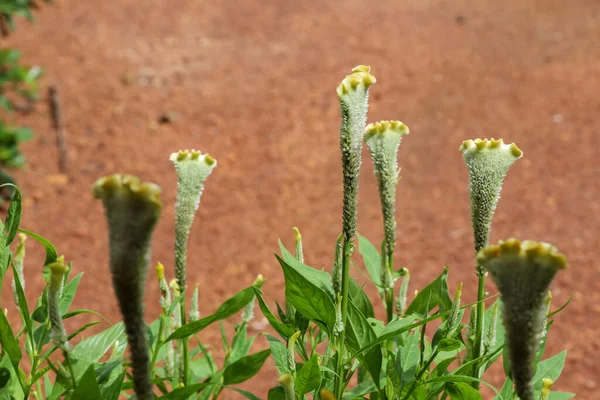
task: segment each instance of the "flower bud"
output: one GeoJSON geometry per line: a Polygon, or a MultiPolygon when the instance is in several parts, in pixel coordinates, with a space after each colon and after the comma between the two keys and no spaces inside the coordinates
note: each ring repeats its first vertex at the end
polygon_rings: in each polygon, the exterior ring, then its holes
{"type": "Polygon", "coordinates": [[[137,177],[117,174],[98,179],[93,188],[94,196],[102,200],[106,213],[109,231],[110,265],[113,285],[124,321],[130,348],[133,371],[134,390],[139,400],[146,400],[154,397],[150,380],[148,348],[146,336],[146,326],[143,318],[144,302],[144,291],[150,257],[150,244],[153,231],[162,210],[162,205],[159,200],[160,188],[153,183],[142,183],[137,177]]]}
{"type": "Polygon", "coordinates": [[[345,241],[350,241],[356,233],[359,173],[361,164],[361,152],[367,116],[368,104],[368,88],[376,81],[374,76],[370,74],[370,67],[361,65],[354,68],[351,74],[345,77],[338,87],[337,92],[340,101],[342,122],[340,132],[340,145],[342,156],[342,164],[344,191],[343,214],[343,233],[345,241]]]}
{"type": "Polygon", "coordinates": [[[509,239],[496,245],[488,245],[477,254],[477,262],[488,271],[501,294],[503,302],[503,319],[506,332],[506,343],[517,394],[523,400],[534,400],[534,393],[531,383],[534,373],[535,356],[539,346],[542,324],[545,317],[547,292],[551,282],[559,270],[566,268],[567,264],[565,256],[559,253],[555,247],[546,243],[509,239]]]}
{"type": "Polygon", "coordinates": [[[410,280],[410,276],[409,272],[407,268],[403,268],[401,271],[403,272],[402,281],[398,295],[396,299],[396,310],[398,317],[402,316],[405,312],[407,307],[407,299],[408,285],[410,280]]]}
{"type": "Polygon", "coordinates": [[[199,309],[198,307],[199,289],[198,283],[193,290],[191,301],[189,315],[189,321],[192,322],[198,320],[200,317],[199,309]]]}
{"type": "MultiPolygon", "coordinates": [[[[501,140],[476,139],[464,141],[459,149],[462,153],[469,172],[469,187],[472,217],[472,223],[474,231],[474,245],[476,253],[488,244],[491,230],[493,216],[500,196],[503,180],[511,165],[524,154],[514,143],[507,145],[501,140]]],[[[484,271],[479,265],[476,270],[479,276],[483,275],[484,271]]]]}
{"type": "Polygon", "coordinates": [[[66,332],[63,324],[62,315],[60,308],[60,294],[62,290],[65,275],[68,269],[64,262],[64,258],[62,255],[54,262],[46,266],[50,271],[50,280],[48,284],[47,296],[48,304],[48,311],[50,323],[50,334],[55,346],[63,350],[70,350],[70,346],[66,332]]]}
{"type": "Polygon", "coordinates": [[[297,227],[293,227],[293,229],[295,233],[295,246],[296,244],[295,253],[295,257],[300,263],[304,263],[303,247],[301,234],[298,228],[297,227]]]}
{"type": "Polygon", "coordinates": [[[284,374],[278,380],[284,389],[285,396],[285,400],[296,400],[295,390],[294,385],[294,379],[292,375],[290,374],[284,374]]]}
{"type": "Polygon", "coordinates": [[[383,216],[386,250],[389,258],[391,257],[395,249],[396,241],[396,221],[395,216],[396,194],[396,186],[399,176],[399,172],[397,158],[398,151],[401,142],[402,136],[409,133],[408,127],[400,121],[381,121],[374,124],[369,124],[366,128],[366,132],[364,138],[370,151],[373,161],[375,173],[377,178],[383,216]]]}
{"type": "Polygon", "coordinates": [[[164,266],[158,261],[156,268],[156,273],[161,294],[160,304],[164,315],[167,315],[171,306],[171,295],[164,273],[164,266]]]}
{"type": "Polygon", "coordinates": [[[540,396],[540,400],[548,400],[550,395],[550,390],[553,383],[552,379],[547,378],[543,378],[542,381],[543,385],[540,396]]]}
{"type": "Polygon", "coordinates": [[[194,150],[185,150],[170,154],[170,159],[174,164],[178,177],[177,200],[176,204],[175,245],[175,263],[176,277],[180,290],[185,291],[186,285],[186,253],[188,240],[195,213],[198,209],[205,181],[216,165],[216,160],[207,154],[202,154],[198,151],[194,150]]]}

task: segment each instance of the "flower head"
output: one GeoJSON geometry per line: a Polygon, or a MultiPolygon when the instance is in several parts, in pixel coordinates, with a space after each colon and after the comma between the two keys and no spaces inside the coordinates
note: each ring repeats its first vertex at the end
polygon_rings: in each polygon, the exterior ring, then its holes
{"type": "Polygon", "coordinates": [[[203,190],[205,181],[217,164],[216,160],[209,155],[195,150],[184,150],[171,154],[170,159],[173,163],[177,172],[178,180],[176,211],[176,229],[175,240],[176,244],[175,255],[175,266],[177,283],[183,292],[186,286],[186,256],[187,244],[194,216],[199,206],[201,197],[203,190]]]}
{"type": "Polygon", "coordinates": [[[366,122],[368,106],[368,87],[376,82],[375,77],[370,74],[370,67],[361,65],[354,68],[351,74],[345,77],[338,87],[337,92],[340,101],[342,122],[340,132],[340,145],[342,156],[342,165],[344,181],[343,233],[346,241],[351,240],[356,233],[358,192],[358,181],[361,162],[361,152],[366,122]]]}
{"type": "Polygon", "coordinates": [[[386,243],[386,249],[389,257],[394,252],[396,241],[396,222],[395,218],[396,186],[399,175],[397,156],[402,137],[410,132],[408,127],[400,121],[381,121],[374,124],[370,124],[366,127],[365,140],[370,151],[373,161],[378,184],[382,208],[384,223],[384,228],[386,243]]]}
{"type": "Polygon", "coordinates": [[[148,347],[143,312],[144,288],[149,264],[151,235],[162,210],[162,205],[159,200],[160,188],[152,183],[141,182],[136,176],[116,174],[101,178],[94,184],[93,191],[95,197],[102,200],[107,216],[109,232],[110,264],[113,284],[125,325],[131,352],[134,387],[137,397],[144,400],[153,398],[152,388],[149,375],[148,347]]]}
{"type": "Polygon", "coordinates": [[[60,294],[62,290],[65,275],[68,270],[67,266],[64,262],[64,256],[60,256],[56,261],[46,266],[50,271],[50,279],[48,285],[47,296],[48,304],[48,311],[51,329],[50,330],[51,338],[56,346],[64,350],[69,350],[70,346],[66,332],[63,324],[62,315],[60,308],[60,294]]]}
{"type": "MultiPolygon", "coordinates": [[[[518,159],[522,157],[522,151],[513,143],[508,145],[501,140],[476,139],[464,141],[460,147],[462,153],[469,172],[469,190],[470,194],[475,251],[477,252],[488,244],[491,230],[492,219],[500,196],[503,180],[510,166],[518,159]]],[[[478,266],[478,275],[483,274],[483,269],[478,266]]]]}
{"type": "Polygon", "coordinates": [[[566,257],[559,253],[555,247],[550,244],[526,240],[522,242],[516,239],[509,239],[496,245],[488,245],[477,254],[477,262],[490,273],[492,279],[500,291],[503,302],[503,319],[506,330],[506,339],[512,371],[517,393],[522,400],[533,400],[533,389],[531,383],[534,372],[534,363],[542,332],[542,323],[546,315],[546,302],[548,289],[557,272],[567,267],[566,257]]]}

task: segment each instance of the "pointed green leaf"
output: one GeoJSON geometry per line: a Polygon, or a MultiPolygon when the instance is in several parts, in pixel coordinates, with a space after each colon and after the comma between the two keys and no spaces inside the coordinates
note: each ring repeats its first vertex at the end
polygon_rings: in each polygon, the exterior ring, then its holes
{"type": "Polygon", "coordinates": [[[482,400],[482,396],[476,389],[469,385],[465,383],[457,382],[448,382],[445,386],[446,391],[451,400],[482,400]]]}
{"type": "Polygon", "coordinates": [[[315,353],[301,368],[297,374],[295,380],[295,389],[297,394],[302,398],[306,394],[319,388],[321,381],[321,377],[317,354],[315,353]]]}
{"type": "Polygon", "coordinates": [[[423,289],[416,297],[409,306],[406,312],[406,315],[415,315],[421,318],[425,318],[427,312],[432,310],[438,305],[440,312],[444,312],[450,310],[452,303],[448,290],[447,278],[448,272],[448,267],[445,267],[442,273],[438,278],[423,289]]]}
{"type": "Polygon", "coordinates": [[[79,284],[81,279],[83,275],[83,271],[74,277],[71,281],[64,286],[60,303],[60,310],[63,315],[67,312],[73,301],[79,284]]]}
{"type": "Polygon", "coordinates": [[[19,228],[18,231],[23,233],[27,235],[42,244],[45,249],[46,253],[46,258],[43,265],[47,265],[51,263],[56,261],[57,257],[58,257],[56,248],[49,241],[43,237],[35,233],[25,229],[19,228]]]}
{"type": "Polygon", "coordinates": [[[367,238],[359,234],[357,234],[359,241],[359,251],[363,258],[364,263],[367,270],[373,282],[376,286],[381,295],[382,292],[381,285],[381,258],[377,249],[367,238]]]}
{"type": "MultiPolygon", "coordinates": [[[[348,313],[346,329],[346,340],[348,347],[352,352],[356,352],[370,345],[378,338],[369,322],[350,300],[348,307],[348,313]]],[[[381,371],[382,361],[382,351],[380,345],[374,345],[368,351],[358,354],[357,357],[370,373],[376,385],[378,385],[381,371]]]]}
{"type": "Polygon", "coordinates": [[[276,338],[270,335],[266,334],[267,339],[275,362],[276,367],[280,376],[289,372],[287,363],[288,351],[285,345],[276,338]]]}
{"type": "Polygon", "coordinates": [[[233,363],[224,369],[223,374],[223,379],[222,384],[225,385],[235,384],[243,382],[254,376],[261,368],[265,361],[271,353],[270,350],[265,350],[260,352],[244,357],[233,363]]]}
{"type": "Polygon", "coordinates": [[[262,296],[262,292],[259,288],[254,288],[255,294],[258,301],[259,307],[265,317],[269,323],[275,330],[278,333],[284,338],[287,339],[295,332],[294,328],[279,321],[271,311],[262,296]]]}
{"type": "Polygon", "coordinates": [[[103,400],[100,390],[99,386],[96,380],[96,374],[93,363],[84,373],[78,383],[76,388],[71,397],[71,400],[103,400]]]}

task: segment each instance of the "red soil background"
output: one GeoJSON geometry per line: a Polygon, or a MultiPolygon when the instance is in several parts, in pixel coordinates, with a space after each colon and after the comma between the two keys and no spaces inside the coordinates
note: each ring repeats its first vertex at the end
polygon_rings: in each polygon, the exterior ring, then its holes
{"type": "MultiPolygon", "coordinates": [[[[130,0],[93,2],[63,0],[36,13],[36,24],[19,21],[18,31],[1,44],[21,48],[25,62],[44,67],[43,86],[57,85],[61,94],[69,147],[67,176],[59,175],[55,140],[44,101],[39,102],[32,117],[8,116],[12,122],[25,122],[35,130],[35,139],[24,146],[28,166],[16,174],[24,196],[23,226],[48,237],[84,276],[74,306],[95,309],[115,321],[119,319],[107,269],[107,238],[102,206],[91,197],[91,186],[97,177],[114,172],[133,173],[163,186],[164,212],[154,238],[154,259],[172,265],[176,176],[168,157],[171,151],[192,147],[212,154],[219,164],[208,181],[191,238],[189,253],[189,281],[201,283],[201,312],[205,315],[260,273],[269,279],[263,289],[271,300],[283,300],[283,276],[273,254],[279,237],[292,246],[292,225],[303,232],[307,264],[330,269],[334,243],[341,226],[341,171],[338,145],[339,107],[334,88],[353,66],[368,63],[379,82],[372,87],[369,120],[400,119],[412,129],[399,151],[402,174],[398,195],[398,247],[396,264],[410,267],[412,289],[421,288],[449,264],[451,290],[464,280],[466,301],[476,296],[466,171],[458,147],[463,139],[498,136],[518,144],[526,156],[509,171],[494,222],[492,241],[513,236],[551,242],[569,257],[570,269],[560,274],[553,287],[554,305],[562,304],[574,292],[573,301],[551,330],[547,356],[568,349],[565,371],[554,387],[558,390],[577,392],[580,399],[597,399],[600,301],[599,230],[600,114],[600,3],[593,0],[556,1],[358,1],[189,1],[130,0]],[[170,123],[157,122],[165,112],[176,118],[170,123]]],[[[370,159],[365,151],[359,206],[359,231],[378,243],[383,235],[379,202],[370,159]]],[[[28,297],[35,298],[44,285],[38,267],[43,261],[42,250],[30,243],[26,275],[28,297]]],[[[263,398],[276,379],[272,362],[251,386],[263,398]]],[[[156,280],[148,279],[148,320],[159,315],[156,280]]],[[[217,332],[204,332],[202,338],[218,346],[217,332]]]]}

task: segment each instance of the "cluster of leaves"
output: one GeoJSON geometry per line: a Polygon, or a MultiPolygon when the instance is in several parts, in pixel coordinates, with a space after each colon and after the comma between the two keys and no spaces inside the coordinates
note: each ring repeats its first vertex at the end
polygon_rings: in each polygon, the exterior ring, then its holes
{"type": "MultiPolygon", "coordinates": [[[[119,396],[132,388],[131,375],[127,370],[130,364],[126,351],[127,341],[122,321],[113,325],[96,312],[88,309],[70,309],[84,272],[70,277],[73,266],[69,263],[69,272],[65,275],[63,289],[60,294],[60,311],[64,320],[69,320],[83,314],[95,315],[99,320],[82,325],[68,336],[69,341],[78,342],[61,361],[59,348],[52,342],[48,305],[48,286],[33,305],[28,303],[25,294],[25,282],[10,247],[19,231],[44,246],[46,253],[45,266],[57,261],[58,250],[46,239],[30,231],[18,228],[22,210],[20,192],[15,188],[16,195],[10,204],[5,222],[0,222],[0,289],[9,269],[12,270],[14,294],[21,325],[10,324],[8,314],[0,312],[0,398],[18,399],[56,399],[60,398],[96,400],[107,399],[117,400],[119,396]],[[111,326],[89,337],[82,338],[90,327],[100,324],[102,319],[111,326]]],[[[226,301],[212,314],[184,325],[165,338],[159,331],[169,325],[172,314],[179,305],[177,301],[173,302],[170,312],[162,315],[147,327],[153,382],[161,394],[160,399],[215,398],[225,389],[236,391],[249,398],[256,399],[255,395],[231,385],[244,382],[256,374],[270,354],[269,350],[249,353],[256,337],[248,336],[248,324],[251,320],[256,287],[250,285],[226,301]],[[167,344],[173,341],[194,336],[197,340],[190,353],[191,382],[198,382],[181,387],[177,371],[171,375],[166,371],[167,344]],[[197,336],[206,327],[242,312],[242,323],[236,324],[233,338],[228,338],[221,323],[224,363],[219,367],[213,358],[211,349],[201,343],[197,336]]],[[[44,267],[44,278],[48,284],[50,272],[44,267]]]]}
{"type": "MultiPolygon", "coordinates": [[[[354,361],[349,361],[343,386],[348,387],[351,381],[357,384],[345,391],[343,398],[400,399],[404,400],[443,399],[461,400],[482,399],[481,393],[472,386],[480,382],[489,387],[496,393],[495,400],[512,400],[515,396],[508,366],[506,364],[506,381],[501,389],[471,376],[473,365],[486,370],[504,353],[504,328],[499,320],[495,329],[491,325],[497,323],[492,316],[494,308],[502,306],[499,298],[486,313],[486,331],[495,335],[483,357],[475,359],[466,358],[468,325],[462,323],[464,312],[475,304],[461,306],[459,297],[451,298],[447,285],[448,268],[444,268],[441,275],[419,292],[408,306],[405,312],[387,325],[374,317],[373,305],[358,282],[351,280],[350,290],[351,294],[347,328],[347,346],[354,361]],[[431,324],[436,324],[434,336],[427,335],[431,324]]],[[[258,290],[260,308],[280,337],[268,337],[274,359],[280,374],[290,373],[294,376],[295,390],[300,399],[310,393],[316,398],[325,398],[320,389],[333,390],[335,355],[333,347],[336,315],[331,278],[328,273],[314,269],[300,262],[281,245],[281,256],[277,257],[283,270],[286,286],[286,302],[296,310],[291,316],[278,306],[279,319],[271,311],[258,290]],[[291,370],[288,342],[295,332],[301,332],[295,343],[296,356],[302,360],[291,370]],[[324,353],[319,353],[317,346],[323,342],[327,344],[324,353]]],[[[566,355],[566,350],[543,361],[545,339],[540,345],[536,362],[536,373],[534,381],[535,395],[540,396],[543,378],[556,380],[562,372],[566,355]]],[[[359,248],[371,283],[379,287],[381,261],[379,252],[365,237],[359,236],[359,248]]],[[[269,391],[269,400],[285,399],[283,384],[269,391]]],[[[568,399],[575,396],[571,393],[551,392],[549,399],[568,399]]],[[[547,315],[549,319],[565,306],[547,315]]],[[[548,320],[545,326],[548,330],[554,321],[548,320]]]]}

